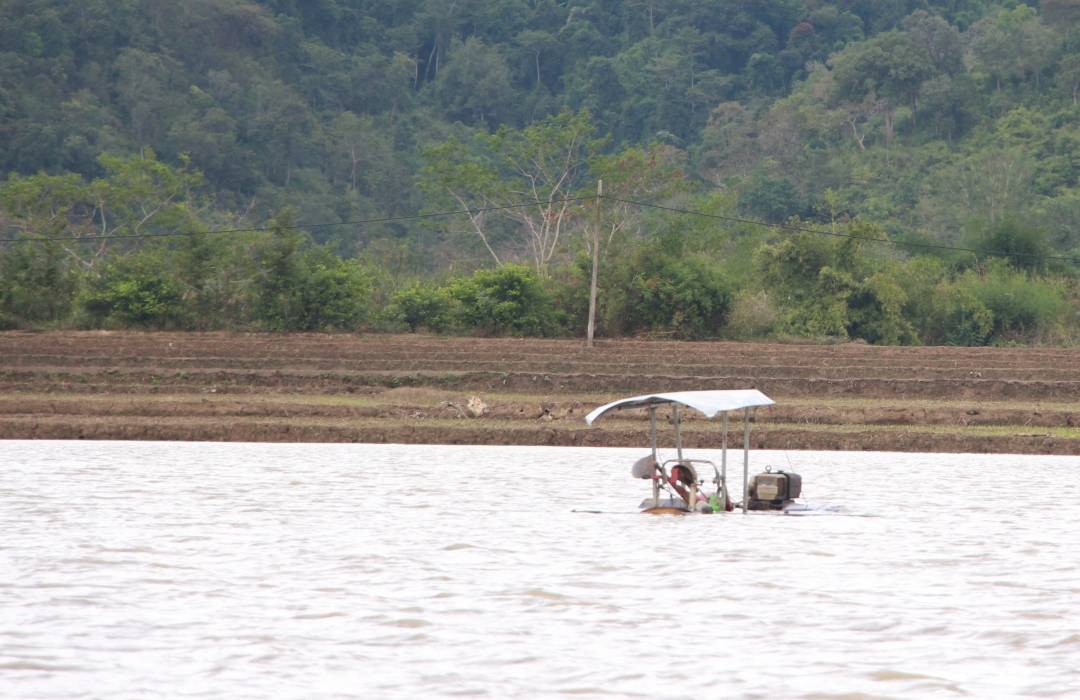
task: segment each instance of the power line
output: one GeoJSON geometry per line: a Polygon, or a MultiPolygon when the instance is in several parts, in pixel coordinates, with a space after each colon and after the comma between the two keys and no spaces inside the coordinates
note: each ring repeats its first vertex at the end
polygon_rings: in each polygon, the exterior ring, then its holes
{"type": "MultiPolygon", "coordinates": [[[[15,237],[0,238],[0,242],[55,241],[90,242],[105,240],[143,238],[164,238],[190,236],[231,234],[280,230],[292,230],[368,224],[432,218],[464,214],[472,214],[536,206],[539,202],[457,210],[423,214],[313,224],[206,231],[182,231],[152,234],[113,234],[101,236],[92,236],[74,237],[70,236],[19,238],[15,237]]],[[[595,198],[593,196],[577,197],[551,200],[546,204],[557,204],[595,198]]]]}
{"type": "MultiPolygon", "coordinates": [[[[68,237],[0,238],[0,242],[55,241],[90,242],[105,240],[144,238],[163,238],[205,235],[216,235],[319,228],[354,225],[360,225],[435,218],[465,214],[474,214],[536,206],[539,202],[446,211],[434,213],[278,227],[265,227],[208,231],[186,231],[152,234],[121,234],[101,236],[68,237]]],[[[903,246],[912,246],[931,249],[975,253],[1005,257],[1020,257],[1064,261],[1080,266],[1080,258],[1066,256],[1015,252],[1011,253],[982,249],[926,243],[902,241],[828,231],[712,214],[603,195],[599,198],[636,206],[736,223],[800,232],[903,246]]],[[[548,201],[543,203],[554,204],[596,199],[596,194],[548,201]]]]}
{"type": "Polygon", "coordinates": [[[803,232],[896,245],[913,246],[943,250],[978,253],[1007,257],[1025,257],[1068,261],[1075,264],[1080,264],[1080,258],[1064,256],[1029,253],[1008,253],[997,251],[925,243],[898,241],[885,238],[879,238],[797,227],[784,224],[769,223],[675,208],[643,202],[621,199],[605,195],[603,199],[608,199],[638,206],[732,222],[762,226],[799,232],[803,232]]]}

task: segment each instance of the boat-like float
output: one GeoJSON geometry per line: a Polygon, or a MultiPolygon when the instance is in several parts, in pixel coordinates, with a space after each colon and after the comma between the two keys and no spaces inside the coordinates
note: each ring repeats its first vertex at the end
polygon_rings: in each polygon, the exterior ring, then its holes
{"type": "Polygon", "coordinates": [[[604,414],[630,410],[647,410],[650,422],[651,454],[637,461],[632,468],[632,476],[652,481],[652,496],[640,504],[641,511],[651,513],[702,513],[729,512],[738,507],[745,513],[749,511],[794,512],[815,510],[794,501],[801,495],[802,480],[800,475],[790,472],[767,470],[754,476],[749,476],[750,429],[751,408],[775,404],[773,400],[756,390],[714,390],[710,391],[690,391],[643,395],[619,400],[597,408],[585,417],[585,422],[590,426],[604,414]],[[684,408],[694,409],[710,419],[720,414],[722,418],[722,436],[720,465],[706,459],[690,459],[685,456],[682,443],[680,410],[684,408]],[[741,410],[743,425],[743,453],[741,502],[734,503],[728,487],[728,451],[729,413],[741,410]],[[660,461],[657,437],[657,410],[668,409],[674,429],[676,458],[660,461]],[[712,469],[715,493],[707,493],[699,471],[712,469]]]}

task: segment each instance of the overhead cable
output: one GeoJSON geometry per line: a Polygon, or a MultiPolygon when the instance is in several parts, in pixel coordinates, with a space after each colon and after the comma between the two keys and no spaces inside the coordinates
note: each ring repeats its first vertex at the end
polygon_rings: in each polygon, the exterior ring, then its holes
{"type": "Polygon", "coordinates": [[[605,195],[602,198],[643,207],[726,221],[823,235],[896,245],[911,246],[954,251],[978,253],[1004,257],[1026,257],[1059,260],[1080,264],[1080,258],[1065,256],[1017,252],[1013,253],[926,243],[893,240],[885,238],[863,236],[780,224],[763,222],[681,209],[648,203],[622,199],[605,195]]]}
{"type": "MultiPolygon", "coordinates": [[[[67,236],[18,238],[14,237],[0,238],[0,243],[44,241],[92,242],[106,240],[145,238],[163,238],[206,235],[216,235],[334,227],[340,226],[363,225],[435,218],[465,214],[472,215],[488,212],[522,208],[544,204],[556,204],[597,199],[597,194],[555,200],[469,209],[452,210],[432,213],[312,224],[203,231],[184,231],[150,234],[115,234],[75,237],[67,236]]],[[[908,241],[858,235],[719,215],[615,197],[603,194],[599,198],[641,207],[741,224],[759,226],[795,232],[802,232],[893,245],[918,247],[939,250],[974,253],[1004,257],[1020,257],[1064,261],[1080,265],[1080,258],[1067,256],[1032,253],[992,251],[993,250],[908,241]]]]}
{"type": "MultiPolygon", "coordinates": [[[[447,211],[432,213],[336,222],[297,225],[203,231],[184,231],[150,234],[121,234],[93,235],[77,237],[68,236],[19,238],[15,237],[0,238],[0,242],[53,241],[91,242],[105,240],[141,238],[162,238],[207,235],[215,235],[319,228],[354,225],[360,225],[432,218],[464,214],[474,215],[487,212],[536,206],[538,202],[447,211]]],[[[596,198],[592,196],[586,196],[551,200],[545,204],[556,204],[596,198]]]]}

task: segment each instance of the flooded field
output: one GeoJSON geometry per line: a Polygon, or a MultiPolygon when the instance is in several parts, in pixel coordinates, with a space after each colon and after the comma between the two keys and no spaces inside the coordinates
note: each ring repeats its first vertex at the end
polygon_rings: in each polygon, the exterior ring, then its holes
{"type": "Polygon", "coordinates": [[[941,454],[752,452],[752,469],[792,466],[803,475],[807,502],[843,506],[840,515],[811,517],[771,515],[647,516],[634,512],[647,488],[627,475],[641,449],[40,441],[0,441],[0,697],[41,700],[52,698],[353,698],[482,697],[801,698],[1074,697],[1080,682],[1080,563],[1078,458],[941,454]]]}

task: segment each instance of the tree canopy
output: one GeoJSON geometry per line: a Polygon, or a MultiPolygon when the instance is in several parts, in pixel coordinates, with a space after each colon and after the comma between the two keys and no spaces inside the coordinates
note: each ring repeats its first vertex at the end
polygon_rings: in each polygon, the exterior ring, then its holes
{"type": "Polygon", "coordinates": [[[597,179],[609,195],[601,211],[601,332],[710,337],[764,334],[865,339],[869,342],[997,342],[1067,328],[1080,240],[1080,1],[1068,0],[769,0],[710,2],[703,0],[319,0],[0,0],[0,227],[7,242],[0,243],[0,323],[336,329],[376,326],[560,334],[578,334],[585,260],[590,256],[597,179]],[[903,245],[838,246],[733,219],[871,234],[903,245]],[[1042,302],[1045,313],[1024,315],[1005,304],[1011,294],[1042,302]],[[475,310],[511,292],[498,321],[475,310]],[[967,247],[979,253],[937,253],[916,244],[967,247]],[[505,309],[527,309],[529,323],[507,321],[505,309]],[[448,210],[469,210],[451,217],[402,218],[448,210]],[[680,208],[728,218],[707,220],[675,212],[680,208]],[[668,207],[648,210],[625,200],[668,207]],[[209,232],[244,228],[232,237],[209,232]]]}

